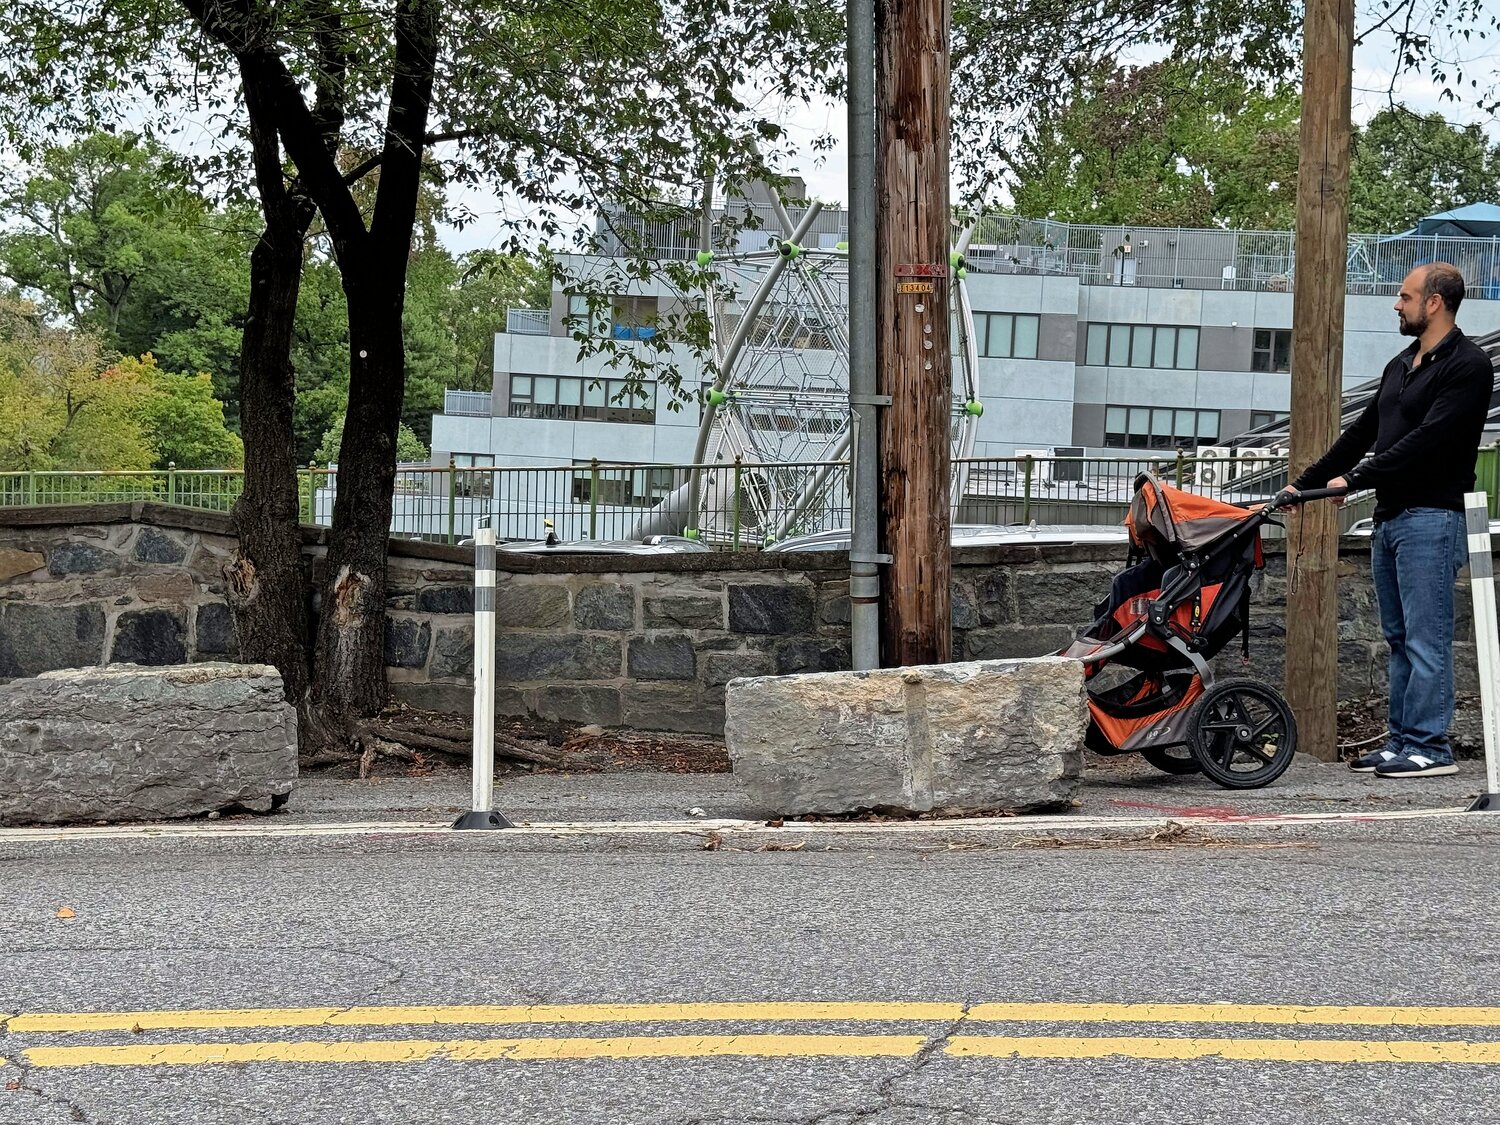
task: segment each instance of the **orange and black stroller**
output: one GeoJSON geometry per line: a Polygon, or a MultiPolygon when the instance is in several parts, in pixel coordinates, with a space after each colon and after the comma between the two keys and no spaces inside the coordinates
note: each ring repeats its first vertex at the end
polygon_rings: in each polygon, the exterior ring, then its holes
{"type": "Polygon", "coordinates": [[[1261,681],[1242,677],[1215,679],[1209,662],[1239,635],[1248,657],[1249,609],[1253,574],[1264,566],[1259,530],[1279,510],[1305,501],[1343,495],[1343,488],[1282,493],[1269,504],[1251,510],[1172,488],[1148,473],[1140,475],[1126,521],[1131,537],[1131,564],[1114,579],[1108,598],[1095,608],[1095,619],[1061,655],[1083,660],[1091,719],[1085,745],[1103,755],[1139,752],[1155,767],[1174,774],[1202,772],[1223,788],[1261,788],[1281,775],[1292,762],[1298,740],[1294,715],[1278,691],[1261,681]]]}

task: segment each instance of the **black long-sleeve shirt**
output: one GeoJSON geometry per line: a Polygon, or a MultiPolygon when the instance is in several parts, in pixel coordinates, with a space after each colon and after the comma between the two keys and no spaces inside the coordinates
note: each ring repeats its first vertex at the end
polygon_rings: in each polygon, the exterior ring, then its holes
{"type": "Polygon", "coordinates": [[[1421,364],[1414,366],[1419,345],[1417,341],[1386,364],[1378,391],[1358,418],[1337,440],[1325,455],[1296,478],[1294,488],[1324,488],[1329,480],[1343,475],[1353,489],[1376,489],[1376,521],[1388,519],[1409,508],[1426,507],[1463,511],[1463,495],[1474,487],[1477,449],[1491,401],[1495,372],[1487,355],[1455,327],[1428,353],[1421,364]]]}

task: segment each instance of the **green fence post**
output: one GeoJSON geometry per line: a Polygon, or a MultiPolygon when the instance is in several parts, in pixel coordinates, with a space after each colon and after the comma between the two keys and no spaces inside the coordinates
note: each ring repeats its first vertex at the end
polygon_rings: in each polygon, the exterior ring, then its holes
{"type": "Polygon", "coordinates": [[[169,460],[167,472],[167,500],[168,504],[176,504],[176,473],[175,462],[169,460]]]}
{"type": "Polygon", "coordinates": [[[307,486],[306,490],[307,502],[305,523],[311,524],[315,523],[316,508],[316,460],[310,460],[306,471],[307,486]]]}
{"type": "Polygon", "coordinates": [[[1176,455],[1175,475],[1176,487],[1180,489],[1184,488],[1184,453],[1180,448],[1176,455]]]}
{"type": "Polygon", "coordinates": [[[37,503],[36,470],[28,470],[27,475],[27,504],[34,507],[37,503]]]}
{"type": "Polygon", "coordinates": [[[456,529],[456,500],[457,496],[456,485],[455,458],[450,454],[447,473],[448,487],[447,512],[448,520],[447,538],[449,545],[457,544],[456,529]]]}
{"type": "Polygon", "coordinates": [[[1030,514],[1034,457],[1028,454],[1024,458],[1024,477],[1023,500],[1022,523],[1027,525],[1030,521],[1030,514]]]}
{"type": "Polygon", "coordinates": [[[737,454],[734,465],[733,488],[732,528],[733,551],[738,552],[740,548],[741,508],[740,498],[741,490],[742,456],[737,454]]]}
{"type": "Polygon", "coordinates": [[[590,507],[589,520],[589,537],[591,541],[597,541],[597,507],[599,484],[599,461],[597,457],[591,459],[590,470],[590,490],[589,503],[590,507]]]}

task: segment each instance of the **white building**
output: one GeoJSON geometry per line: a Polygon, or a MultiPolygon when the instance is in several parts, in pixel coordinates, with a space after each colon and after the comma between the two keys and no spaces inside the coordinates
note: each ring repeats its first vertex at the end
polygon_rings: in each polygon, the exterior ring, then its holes
{"type": "MultiPolygon", "coordinates": [[[[1075,226],[988,218],[976,227],[965,259],[978,353],[978,394],[983,407],[974,455],[1011,458],[1020,450],[1064,449],[1102,455],[1215,446],[1286,415],[1290,402],[1290,345],[1295,274],[1289,233],[1075,226]]],[[[662,466],[691,462],[701,413],[695,401],[670,409],[671,395],[648,384],[644,397],[622,404],[605,356],[581,362],[568,322],[588,310],[558,287],[547,310],[513,310],[506,330],[495,335],[493,386],[489,393],[450,392],[431,432],[434,465],[578,466],[570,494],[555,499],[588,504],[594,484],[582,483],[591,460],[662,466]]],[[[1429,260],[1452,260],[1478,281],[1460,312],[1460,325],[1473,337],[1500,333],[1500,287],[1482,285],[1500,256],[1496,238],[1351,237],[1344,345],[1345,389],[1377,377],[1388,359],[1404,346],[1391,304],[1409,266],[1429,260]]],[[[685,298],[663,280],[634,281],[615,299],[605,331],[627,341],[667,319],[685,298]]],[[[682,482],[669,472],[644,468],[613,473],[592,501],[643,508],[682,482]]],[[[696,250],[696,236],[684,226],[652,233],[663,256],[683,258],[696,250]]],[[[844,213],[827,210],[805,241],[830,247],[844,235],[844,213]]],[[[690,350],[677,345],[669,350],[690,390],[701,385],[690,350]]],[[[578,271],[608,267],[609,259],[573,258],[567,266],[578,271]]],[[[777,224],[764,206],[766,230],[740,233],[761,245],[777,224]]]]}

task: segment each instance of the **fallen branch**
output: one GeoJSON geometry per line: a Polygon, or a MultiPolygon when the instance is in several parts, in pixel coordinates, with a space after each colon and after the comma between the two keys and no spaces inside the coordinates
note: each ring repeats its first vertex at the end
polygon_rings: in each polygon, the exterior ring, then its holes
{"type": "MultiPolygon", "coordinates": [[[[472,756],[472,736],[465,740],[384,721],[373,720],[360,724],[360,741],[367,742],[372,739],[399,743],[412,748],[440,753],[465,760],[472,756]]],[[[548,766],[560,765],[561,759],[538,750],[506,735],[496,733],[495,738],[496,759],[507,759],[548,766]]],[[[461,730],[455,734],[463,735],[461,730]]]]}

